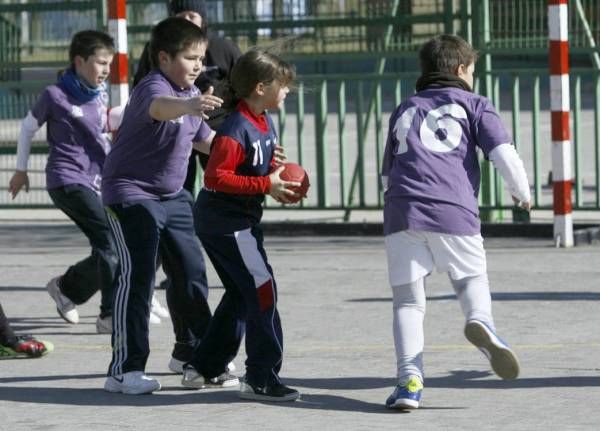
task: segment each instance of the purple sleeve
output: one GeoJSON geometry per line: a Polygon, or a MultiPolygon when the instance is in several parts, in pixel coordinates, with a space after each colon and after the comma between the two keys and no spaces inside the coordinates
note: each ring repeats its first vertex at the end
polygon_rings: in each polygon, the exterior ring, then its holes
{"type": "Polygon", "coordinates": [[[153,79],[144,79],[135,88],[129,101],[127,107],[134,110],[134,116],[139,119],[144,123],[152,124],[155,120],[150,115],[149,108],[154,99],[159,97],[172,95],[172,90],[165,82],[153,79]]]}
{"type": "Polygon", "coordinates": [[[486,158],[493,149],[502,144],[512,143],[512,139],[502,122],[500,117],[490,101],[487,99],[482,99],[482,104],[478,109],[480,113],[475,125],[475,129],[477,145],[482,149],[486,158]]]}
{"type": "Polygon", "coordinates": [[[54,103],[50,92],[47,87],[43,92],[38,98],[35,104],[31,110],[32,115],[36,118],[39,126],[43,125],[49,118],[51,114],[52,110],[52,106],[54,103]]]}
{"type": "Polygon", "coordinates": [[[201,120],[200,126],[193,140],[195,142],[203,142],[207,141],[210,135],[213,131],[204,120],[201,120]]]}

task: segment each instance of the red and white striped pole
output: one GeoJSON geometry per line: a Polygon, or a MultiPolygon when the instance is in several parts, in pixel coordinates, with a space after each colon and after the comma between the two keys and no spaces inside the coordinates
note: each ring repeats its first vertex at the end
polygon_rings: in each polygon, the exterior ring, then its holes
{"type": "Polygon", "coordinates": [[[128,82],[128,57],[126,11],[126,0],[107,0],[108,8],[108,31],[115,41],[116,47],[116,51],[115,56],[111,65],[110,86],[110,103],[112,107],[123,105],[127,102],[129,93],[128,82]]]}
{"type": "Polygon", "coordinates": [[[571,148],[569,122],[570,103],[569,86],[569,59],[568,36],[568,0],[548,0],[549,37],[550,41],[549,56],[552,153],[553,202],[554,214],[554,238],[557,246],[568,247],[573,246],[572,198],[571,193],[572,185],[571,148]]]}

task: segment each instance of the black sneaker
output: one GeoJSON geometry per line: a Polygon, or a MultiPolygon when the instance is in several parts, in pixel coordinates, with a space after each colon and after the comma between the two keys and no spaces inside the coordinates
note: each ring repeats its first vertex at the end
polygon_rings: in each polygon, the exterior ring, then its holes
{"type": "Polygon", "coordinates": [[[280,383],[264,386],[255,386],[245,380],[240,382],[240,386],[239,397],[242,399],[271,402],[280,402],[295,401],[300,397],[300,393],[296,390],[288,387],[280,383]]]}

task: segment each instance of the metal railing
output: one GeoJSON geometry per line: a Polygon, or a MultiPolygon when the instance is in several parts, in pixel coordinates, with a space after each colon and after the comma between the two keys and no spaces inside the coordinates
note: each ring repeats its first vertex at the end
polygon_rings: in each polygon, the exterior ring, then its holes
{"type": "MultiPolygon", "coordinates": [[[[285,39],[286,54],[292,59],[312,59],[320,64],[354,58],[372,58],[373,73],[324,73],[301,77],[298,92],[289,96],[285,111],[276,115],[281,138],[290,158],[306,166],[310,173],[313,185],[308,199],[301,204],[301,208],[378,209],[383,204],[378,175],[389,115],[401,99],[412,92],[416,73],[415,50],[422,41],[439,32],[457,32],[473,42],[483,55],[478,65],[477,89],[489,96],[500,110],[506,125],[512,131],[529,173],[536,208],[551,208],[548,74],[544,63],[547,50],[547,0],[416,0],[409,2],[395,0],[347,1],[319,0],[207,0],[212,28],[230,35],[243,47],[285,39]],[[533,59],[518,69],[494,69],[503,58],[533,59]],[[404,68],[415,72],[395,72],[404,68]]],[[[14,149],[19,123],[41,90],[55,79],[55,70],[65,65],[69,38],[74,31],[89,27],[103,28],[105,21],[104,0],[56,1],[33,1],[7,0],[0,5],[0,187],[5,189],[14,165],[14,149]]],[[[569,1],[571,26],[570,43],[576,64],[586,67],[573,69],[571,74],[573,114],[574,206],[576,210],[600,209],[600,109],[600,86],[596,63],[589,60],[599,55],[595,41],[600,35],[600,2],[596,0],[569,1]]],[[[166,16],[166,0],[128,0],[130,63],[133,68],[153,22],[166,16]]],[[[0,197],[0,206],[51,206],[44,190],[45,136],[42,130],[36,137],[31,164],[32,192],[12,202],[4,192],[0,197]]],[[[483,160],[482,210],[509,210],[512,206],[499,177],[483,160]]],[[[279,207],[270,200],[268,206],[279,207]]]]}
{"type": "MultiPolygon", "coordinates": [[[[297,92],[289,96],[284,110],[272,114],[278,127],[281,142],[285,148],[289,159],[299,162],[308,170],[313,184],[308,198],[301,203],[301,208],[314,209],[379,209],[382,205],[382,192],[378,175],[391,112],[402,99],[413,92],[416,73],[345,75],[329,75],[301,77],[297,92]],[[368,96],[375,93],[372,120],[367,127],[368,96]]],[[[549,177],[551,170],[550,115],[548,97],[548,77],[546,69],[511,69],[491,71],[492,99],[499,110],[506,126],[512,133],[518,150],[525,163],[532,189],[534,207],[540,209],[552,209],[552,198],[549,177]]],[[[574,193],[573,206],[575,210],[600,210],[600,71],[585,69],[573,69],[571,83],[574,176],[574,193]]],[[[38,136],[35,147],[37,155],[32,156],[33,166],[32,188],[38,198],[20,197],[10,203],[6,192],[0,196],[0,206],[29,206],[50,203],[46,197],[39,201],[39,191],[43,191],[44,144],[43,133],[38,136]]],[[[489,203],[482,205],[482,209],[511,210],[512,204],[499,176],[495,175],[484,192],[490,195],[489,203]]],[[[5,191],[9,176],[14,168],[14,146],[9,139],[1,144],[0,188],[5,191]]],[[[484,81],[481,75],[476,81],[476,92],[484,81]]],[[[269,201],[268,207],[278,207],[276,203],[269,201]]]]}

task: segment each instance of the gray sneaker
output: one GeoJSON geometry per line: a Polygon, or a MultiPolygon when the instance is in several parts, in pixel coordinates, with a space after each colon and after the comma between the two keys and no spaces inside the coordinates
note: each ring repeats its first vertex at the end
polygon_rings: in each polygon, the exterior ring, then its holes
{"type": "Polygon", "coordinates": [[[210,379],[207,379],[197,372],[194,367],[187,365],[183,371],[182,385],[187,388],[193,389],[214,388],[222,388],[233,387],[239,385],[239,379],[228,372],[225,372],[218,376],[210,379]]]}
{"type": "Polygon", "coordinates": [[[501,338],[496,335],[492,328],[491,328],[483,322],[478,320],[469,320],[466,324],[464,331],[466,338],[482,352],[488,359],[494,372],[502,379],[516,379],[519,374],[519,362],[515,353],[501,338]]]}
{"type": "Polygon", "coordinates": [[[103,318],[99,315],[97,318],[96,323],[96,330],[98,334],[111,334],[112,332],[112,316],[110,315],[103,318]]]}
{"type": "Polygon", "coordinates": [[[57,310],[60,316],[67,322],[73,324],[77,324],[79,321],[79,315],[74,303],[65,296],[60,290],[59,283],[60,277],[55,277],[49,281],[46,287],[49,294],[56,304],[57,310]]]}
{"type": "MultiPolygon", "coordinates": [[[[179,374],[183,374],[184,366],[187,361],[180,360],[172,356],[168,364],[168,368],[174,373],[179,374]]],[[[232,373],[236,371],[236,367],[234,363],[230,362],[227,366],[227,372],[232,373]]]]}

